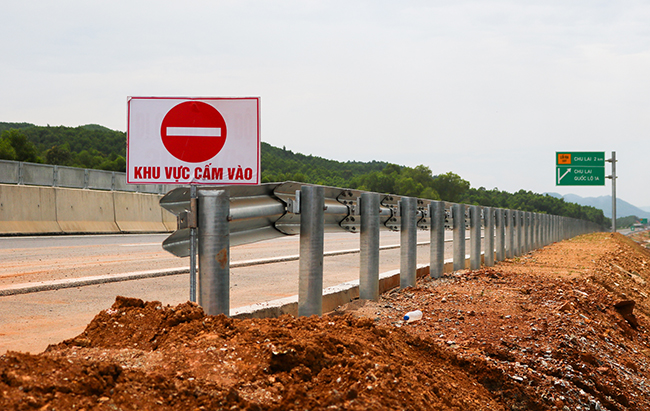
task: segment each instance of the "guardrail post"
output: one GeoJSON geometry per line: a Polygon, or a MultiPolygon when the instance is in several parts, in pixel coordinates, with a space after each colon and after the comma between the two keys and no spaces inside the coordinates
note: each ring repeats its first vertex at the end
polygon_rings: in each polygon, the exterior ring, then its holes
{"type": "Polygon", "coordinates": [[[522,254],[527,254],[530,250],[530,228],[531,228],[529,216],[530,216],[530,213],[526,211],[522,212],[523,220],[523,227],[524,233],[523,237],[524,243],[522,251],[522,254]]]}
{"type": "Polygon", "coordinates": [[[494,248],[494,209],[490,207],[486,207],[483,209],[484,219],[484,237],[485,241],[484,252],[484,265],[490,267],[494,265],[494,255],[495,257],[494,248]]]}
{"type": "Polygon", "coordinates": [[[523,240],[523,211],[516,210],[514,215],[516,220],[515,227],[516,235],[515,233],[516,240],[514,250],[515,256],[519,256],[522,254],[523,240]]]}
{"type": "Polygon", "coordinates": [[[416,285],[417,255],[417,223],[416,219],[417,209],[417,198],[404,197],[400,200],[401,220],[400,245],[400,287],[403,288],[416,285]]]}
{"type": "Polygon", "coordinates": [[[538,220],[537,221],[538,214],[534,212],[532,213],[531,214],[531,250],[535,250],[539,248],[538,243],[538,228],[537,224],[538,220]]]}
{"type": "Polygon", "coordinates": [[[544,246],[546,246],[550,244],[550,226],[551,222],[550,217],[548,214],[544,214],[544,246]]]}
{"type": "Polygon", "coordinates": [[[535,250],[539,248],[537,238],[537,213],[531,213],[530,216],[530,221],[531,229],[530,227],[531,236],[530,245],[531,249],[535,250]]]}
{"type": "Polygon", "coordinates": [[[429,205],[429,214],[431,219],[430,238],[430,277],[436,279],[442,277],[444,270],[444,248],[445,226],[445,203],[440,201],[432,201],[429,205]]]}
{"type": "Polygon", "coordinates": [[[572,219],[570,219],[566,217],[562,217],[562,226],[563,240],[569,239],[571,237],[570,232],[571,234],[571,225],[572,219]]]}
{"type": "Polygon", "coordinates": [[[535,227],[535,248],[538,249],[542,248],[542,227],[541,222],[542,224],[542,218],[541,220],[542,214],[540,213],[535,213],[534,215],[535,227]]]}
{"type": "Polygon", "coordinates": [[[379,218],[380,204],[380,197],[378,193],[362,193],[360,197],[360,274],[359,291],[361,299],[368,300],[377,301],[379,297],[379,257],[380,235],[380,222],[379,218]]]}
{"type": "Polygon", "coordinates": [[[475,270],[479,269],[481,264],[481,210],[479,206],[473,205],[470,208],[470,269],[475,270]]]}
{"type": "Polygon", "coordinates": [[[324,235],[324,186],[302,186],[300,192],[300,212],[301,216],[300,227],[300,248],[298,316],[322,315],[323,269],[324,235]]]}
{"type": "Polygon", "coordinates": [[[466,257],[465,252],[465,245],[466,241],[465,234],[465,206],[462,204],[454,204],[452,207],[453,229],[453,270],[455,271],[465,269],[465,261],[466,257]]]}
{"type": "Polygon", "coordinates": [[[544,246],[545,246],[549,245],[550,241],[550,217],[548,214],[544,214],[543,219],[544,242],[544,246]]]}
{"type": "Polygon", "coordinates": [[[534,219],[535,213],[532,212],[528,212],[529,229],[528,242],[528,251],[532,251],[536,248],[535,245],[535,230],[534,219]]]}
{"type": "Polygon", "coordinates": [[[513,210],[512,218],[513,224],[513,244],[512,249],[513,257],[517,257],[519,254],[519,227],[521,223],[519,217],[519,213],[517,210],[513,210]]]}
{"type": "Polygon", "coordinates": [[[229,315],[230,308],[229,293],[230,260],[229,249],[230,244],[228,219],[230,211],[229,194],[223,190],[214,191],[198,190],[198,202],[199,216],[198,221],[199,231],[198,235],[199,241],[198,251],[199,255],[199,304],[208,315],[224,314],[229,315]]]}
{"type": "Polygon", "coordinates": [[[527,253],[530,249],[530,221],[527,217],[531,214],[526,211],[521,211],[521,219],[522,221],[521,228],[523,231],[521,242],[522,244],[520,252],[522,255],[527,253]]]}
{"type": "Polygon", "coordinates": [[[521,224],[520,235],[521,235],[520,239],[519,254],[524,255],[527,251],[527,232],[528,228],[527,223],[527,213],[524,211],[520,211],[520,220],[521,224]]]}
{"type": "Polygon", "coordinates": [[[529,213],[530,232],[529,247],[529,251],[533,251],[537,248],[536,243],[537,243],[536,238],[536,224],[535,220],[536,216],[536,213],[532,212],[529,213]]]}
{"type": "Polygon", "coordinates": [[[566,240],[570,237],[569,233],[570,233],[571,220],[570,219],[565,217],[561,217],[562,240],[566,240]]]}
{"type": "Polygon", "coordinates": [[[551,241],[551,218],[548,214],[544,214],[544,246],[550,245],[551,241]]]}
{"type": "Polygon", "coordinates": [[[514,250],[515,244],[515,219],[514,215],[515,211],[510,209],[506,210],[506,258],[513,258],[515,254],[514,250]]]}
{"type": "Polygon", "coordinates": [[[520,251],[520,255],[523,255],[527,253],[528,241],[528,228],[529,228],[528,224],[527,215],[528,213],[524,211],[520,211],[521,221],[521,230],[520,251]]]}
{"type": "Polygon", "coordinates": [[[505,210],[498,208],[496,210],[495,226],[496,224],[496,261],[501,261],[505,260],[506,256],[505,225],[505,215],[504,217],[505,210]]]}

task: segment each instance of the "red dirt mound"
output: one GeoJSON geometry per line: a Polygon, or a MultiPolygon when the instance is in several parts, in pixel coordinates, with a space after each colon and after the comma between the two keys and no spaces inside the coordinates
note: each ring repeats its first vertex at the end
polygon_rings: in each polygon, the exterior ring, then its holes
{"type": "Polygon", "coordinates": [[[595,234],[557,243],[536,252],[482,270],[458,272],[435,281],[424,279],[415,287],[384,294],[378,302],[356,301],[324,317],[238,320],[220,316],[206,316],[200,307],[190,303],[165,308],[159,303],[118,297],[111,308],[101,311],[79,336],[48,348],[45,353],[34,355],[10,352],[0,358],[0,409],[85,410],[198,410],[227,409],[268,410],[426,410],[650,410],[650,341],[648,337],[650,252],[620,235],[595,234]],[[425,314],[420,321],[403,323],[404,313],[418,308],[425,314]]]}

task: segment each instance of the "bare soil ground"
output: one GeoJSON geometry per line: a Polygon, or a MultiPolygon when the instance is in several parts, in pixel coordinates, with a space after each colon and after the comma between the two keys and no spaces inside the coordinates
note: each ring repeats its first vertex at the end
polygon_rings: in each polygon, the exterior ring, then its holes
{"type": "Polygon", "coordinates": [[[118,296],[113,306],[98,313],[82,334],[35,355],[13,352],[0,356],[0,410],[22,410],[372,410],[650,410],[650,301],[650,252],[641,245],[618,234],[597,233],[553,244],[543,249],[481,270],[456,272],[437,280],[422,279],[415,287],[384,294],[378,302],[355,301],[324,317],[238,320],[222,316],[206,317],[200,307],[187,303],[172,307],[118,296]],[[420,321],[405,323],[402,319],[405,312],[417,309],[425,314],[420,321]]]}

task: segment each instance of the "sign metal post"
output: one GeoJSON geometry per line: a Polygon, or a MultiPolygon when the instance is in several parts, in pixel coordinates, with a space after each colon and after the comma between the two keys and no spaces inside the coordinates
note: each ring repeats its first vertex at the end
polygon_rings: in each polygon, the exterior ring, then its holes
{"type": "Polygon", "coordinates": [[[197,213],[197,187],[193,183],[190,187],[190,202],[191,214],[193,221],[190,225],[190,278],[190,295],[189,297],[191,302],[197,302],[197,275],[196,271],[197,255],[196,247],[197,233],[197,223],[196,219],[197,213]]]}
{"type": "Polygon", "coordinates": [[[617,180],[616,171],[616,152],[612,150],[612,157],[606,161],[611,163],[612,174],[606,177],[612,180],[612,232],[617,232],[616,219],[616,178],[617,180]]]}

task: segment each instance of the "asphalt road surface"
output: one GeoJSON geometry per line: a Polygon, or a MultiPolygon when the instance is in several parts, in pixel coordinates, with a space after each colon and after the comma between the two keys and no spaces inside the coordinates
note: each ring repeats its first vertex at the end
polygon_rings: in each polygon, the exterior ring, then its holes
{"type": "MultiPolygon", "coordinates": [[[[36,284],[43,281],[128,273],[138,271],[189,267],[189,258],[178,258],[161,249],[161,242],[168,234],[140,235],[66,236],[42,237],[0,237],[0,289],[12,285],[29,283],[36,284]]],[[[47,346],[78,335],[97,313],[109,307],[118,295],[140,298],[147,301],[156,300],[171,306],[189,300],[189,274],[170,276],[111,283],[0,297],[0,355],[8,350],[38,352],[44,350],[47,346]]],[[[298,261],[231,268],[231,308],[239,307],[298,294],[298,261]]],[[[299,254],[299,236],[289,236],[273,240],[231,248],[231,264],[244,261],[299,254]]],[[[324,262],[324,288],[359,278],[359,253],[326,258],[324,262]]],[[[351,233],[326,234],[325,252],[359,248],[359,236],[351,233]]],[[[399,248],[380,252],[380,272],[399,269],[399,248]]],[[[399,244],[399,233],[381,232],[381,246],[399,244]]],[[[429,264],[429,246],[418,246],[418,264],[429,264]]],[[[428,242],[430,232],[418,232],[418,242],[428,242]]],[[[446,258],[451,258],[451,243],[447,243],[446,258]]]]}

